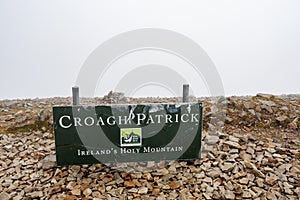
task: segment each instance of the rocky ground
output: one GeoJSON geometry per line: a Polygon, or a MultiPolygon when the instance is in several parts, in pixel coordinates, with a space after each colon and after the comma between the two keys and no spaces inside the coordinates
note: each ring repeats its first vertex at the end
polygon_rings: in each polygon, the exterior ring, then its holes
{"type": "MultiPolygon", "coordinates": [[[[300,95],[275,96],[266,94],[259,94],[255,96],[243,97],[232,97],[216,99],[207,98],[199,99],[191,98],[192,101],[204,101],[203,146],[203,154],[201,159],[192,161],[176,161],[168,164],[164,162],[128,163],[126,169],[130,168],[134,171],[123,170],[118,166],[100,164],[62,167],[55,167],[55,149],[51,115],[53,105],[70,105],[71,98],[28,99],[22,100],[6,100],[0,101],[0,200],[15,199],[300,199],[300,108],[300,95]]],[[[111,93],[103,98],[82,99],[82,104],[130,103],[153,102],[177,102],[176,98],[162,99],[156,98],[134,99],[125,97],[119,93],[111,93]]]]}

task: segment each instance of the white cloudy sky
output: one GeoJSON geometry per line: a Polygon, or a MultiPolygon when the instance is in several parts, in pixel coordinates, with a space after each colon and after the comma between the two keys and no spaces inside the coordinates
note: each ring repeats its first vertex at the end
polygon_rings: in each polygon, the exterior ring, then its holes
{"type": "MultiPolygon", "coordinates": [[[[1,0],[0,5],[0,65],[1,69],[0,88],[0,99],[69,96],[81,67],[91,52],[103,42],[118,34],[135,29],[146,28],[160,28],[172,30],[185,35],[199,44],[206,52],[213,61],[221,77],[225,91],[225,95],[241,95],[254,94],[261,92],[279,94],[300,93],[300,1],[296,0],[218,0],[201,1],[197,0],[184,1],[168,0],[161,1],[155,0],[126,0],[118,1],[114,0],[106,1],[101,0],[89,1],[66,0],[62,1],[55,0],[25,0],[1,0]]],[[[136,93],[136,95],[162,95],[163,89],[149,87],[136,93]]],[[[106,81],[98,95],[102,95],[114,87],[114,83],[106,81]]],[[[111,70],[106,79],[119,79],[117,70],[111,70]]],[[[174,64],[175,70],[180,71],[180,66],[174,64]]],[[[130,63],[123,63],[124,66],[130,66],[130,63]]]]}

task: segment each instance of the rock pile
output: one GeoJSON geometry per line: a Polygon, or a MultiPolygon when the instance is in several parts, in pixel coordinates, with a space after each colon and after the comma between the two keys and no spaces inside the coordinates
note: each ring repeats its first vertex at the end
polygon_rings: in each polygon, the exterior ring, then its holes
{"type": "MultiPolygon", "coordinates": [[[[246,131],[255,131],[265,129],[278,129],[290,132],[299,132],[300,128],[300,95],[294,95],[276,96],[265,94],[259,94],[252,97],[230,97],[217,99],[211,98],[198,98],[190,97],[191,101],[200,101],[204,103],[204,130],[213,129],[215,125],[224,128],[228,131],[232,129],[242,129],[246,131]],[[213,119],[217,116],[221,116],[222,120],[217,120],[214,125],[213,119]]],[[[39,130],[43,132],[52,132],[52,106],[59,105],[71,105],[71,98],[58,98],[38,99],[12,100],[4,100],[0,101],[0,133],[8,133],[25,132],[39,130]]],[[[81,98],[81,105],[117,104],[115,103],[160,103],[181,102],[180,98],[138,98],[140,99],[126,97],[121,93],[115,93],[111,92],[102,98],[81,98]]]]}
{"type": "Polygon", "coordinates": [[[141,169],[133,172],[124,171],[117,167],[107,166],[101,164],[63,167],[56,167],[54,153],[54,142],[51,133],[34,132],[17,134],[1,135],[0,162],[0,192],[0,199],[30,199],[34,198],[57,199],[76,199],[81,198],[92,199],[300,199],[300,153],[298,148],[294,146],[285,146],[270,139],[259,140],[250,134],[240,134],[236,133],[232,135],[219,133],[220,138],[212,151],[207,153],[206,157],[193,161],[177,161],[167,165],[152,162],[140,164],[141,169]]]}
{"type": "MultiPolygon", "coordinates": [[[[51,105],[68,105],[71,98],[61,98],[7,101],[0,101],[0,131],[5,134],[0,134],[0,200],[16,199],[162,199],[288,199],[300,199],[300,145],[299,132],[300,100],[299,96],[292,96],[278,97],[260,94],[254,97],[232,97],[221,100],[227,104],[226,110],[228,114],[225,119],[223,129],[210,134],[215,125],[210,118],[215,113],[221,110],[215,105],[216,100],[205,99],[205,115],[203,141],[203,146],[210,146],[203,155],[202,159],[191,161],[174,161],[167,165],[164,161],[158,162],[138,163],[132,171],[123,170],[125,166],[131,168],[132,163],[116,165],[106,165],[100,164],[90,165],[57,167],[55,163],[55,152],[53,134],[51,130],[51,105]]],[[[163,102],[178,101],[174,98],[170,99],[129,99],[128,102],[154,102],[158,101],[163,102]]],[[[99,98],[91,100],[86,98],[85,102],[90,103],[104,101],[99,98]]],[[[118,95],[123,99],[122,95],[118,95]]]]}

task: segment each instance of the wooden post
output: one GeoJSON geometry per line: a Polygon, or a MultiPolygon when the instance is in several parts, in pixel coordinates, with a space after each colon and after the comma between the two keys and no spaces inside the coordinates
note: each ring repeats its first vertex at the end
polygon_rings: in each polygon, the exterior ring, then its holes
{"type": "Polygon", "coordinates": [[[189,102],[189,84],[183,84],[183,102],[185,103],[189,102]]]}
{"type": "Polygon", "coordinates": [[[73,87],[72,88],[72,93],[73,101],[73,105],[79,105],[79,87],[75,86],[73,87]]]}

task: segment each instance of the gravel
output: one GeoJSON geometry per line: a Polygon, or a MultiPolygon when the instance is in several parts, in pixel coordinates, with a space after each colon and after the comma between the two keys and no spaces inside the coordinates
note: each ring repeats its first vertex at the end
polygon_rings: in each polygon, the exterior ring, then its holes
{"type": "MultiPolygon", "coordinates": [[[[55,151],[54,138],[52,130],[51,105],[67,105],[71,102],[71,98],[30,99],[24,100],[8,100],[0,101],[0,156],[0,200],[17,199],[300,199],[300,144],[299,133],[300,99],[299,95],[291,95],[277,96],[266,94],[259,94],[252,97],[231,97],[221,100],[221,104],[225,102],[227,106],[223,108],[216,106],[216,100],[204,98],[203,150],[202,159],[190,161],[157,162],[135,163],[123,163],[119,165],[107,165],[101,164],[57,167],[55,161],[55,151]],[[224,112],[225,109],[227,116],[223,122],[210,120],[217,115],[224,112]],[[129,171],[125,169],[134,169],[129,171]]],[[[81,99],[84,104],[99,103],[177,102],[177,98],[160,99],[156,98],[133,99],[125,97],[120,93],[111,93],[103,98],[81,99]]]]}

